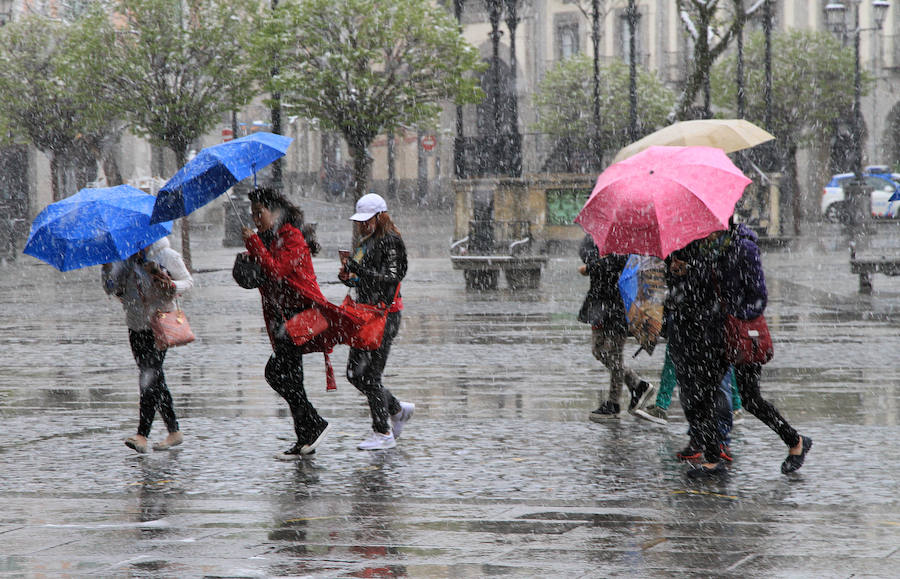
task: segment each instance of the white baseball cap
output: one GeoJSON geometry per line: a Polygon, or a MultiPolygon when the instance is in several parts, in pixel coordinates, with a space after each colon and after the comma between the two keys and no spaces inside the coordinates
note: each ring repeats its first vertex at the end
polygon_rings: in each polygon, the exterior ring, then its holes
{"type": "Polygon", "coordinates": [[[371,193],[363,196],[356,203],[356,212],[349,219],[355,221],[362,222],[368,220],[378,213],[387,211],[387,206],[385,201],[381,196],[371,193]]]}

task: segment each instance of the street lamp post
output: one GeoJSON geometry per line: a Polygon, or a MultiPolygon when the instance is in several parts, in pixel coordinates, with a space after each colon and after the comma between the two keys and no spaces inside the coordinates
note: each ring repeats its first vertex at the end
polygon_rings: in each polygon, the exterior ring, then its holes
{"type": "Polygon", "coordinates": [[[497,174],[500,154],[498,144],[500,140],[500,132],[502,124],[501,96],[500,87],[500,65],[499,46],[502,33],[500,29],[500,22],[502,14],[502,0],[485,0],[491,28],[489,35],[491,43],[490,92],[487,96],[490,106],[492,117],[489,124],[490,136],[488,151],[491,166],[490,173],[497,174]]]}
{"type": "MultiPolygon", "coordinates": [[[[273,103],[270,110],[271,124],[273,133],[278,135],[282,134],[282,117],[281,96],[280,92],[273,92],[271,95],[273,103]]],[[[277,191],[281,192],[283,188],[283,168],[282,159],[278,158],[272,164],[271,175],[272,181],[271,185],[277,191]]],[[[271,67],[270,75],[274,78],[279,74],[279,66],[277,60],[271,67]]],[[[271,0],[270,5],[270,9],[274,12],[278,6],[278,0],[271,0]]]]}
{"type": "Polygon", "coordinates": [[[592,24],[592,30],[591,35],[593,52],[592,73],[592,94],[593,116],[593,149],[595,168],[597,168],[601,165],[603,153],[603,147],[601,143],[601,124],[600,101],[599,57],[600,31],[600,0],[592,0],[592,10],[591,14],[592,24]]]}
{"type": "Polygon", "coordinates": [[[632,142],[638,139],[637,102],[637,84],[636,79],[637,75],[636,64],[636,31],[638,20],[640,16],[636,5],[635,0],[629,0],[626,10],[626,15],[629,37],[629,113],[628,140],[632,142]]]}
{"type": "Polygon", "coordinates": [[[765,0],[763,7],[764,13],[763,20],[765,43],[765,76],[764,99],[765,106],[764,117],[764,128],[771,133],[772,85],[772,70],[771,41],[772,19],[771,0],[765,0]]]}
{"type": "MultiPolygon", "coordinates": [[[[457,103],[456,108],[456,134],[454,146],[454,173],[457,178],[463,178],[467,176],[464,161],[464,149],[465,145],[463,136],[464,132],[463,113],[463,106],[457,103]]],[[[460,33],[462,32],[462,16],[465,0],[454,0],[453,4],[454,8],[454,15],[458,25],[460,33]]]]}
{"type": "Polygon", "coordinates": [[[745,18],[743,4],[743,0],[739,0],[738,6],[739,12],[739,24],[736,35],[736,81],[737,85],[736,98],[737,117],[742,120],[745,115],[745,99],[744,76],[744,48],[743,44],[744,38],[744,20],[745,18]]]}
{"type": "MultiPolygon", "coordinates": [[[[845,192],[849,204],[848,225],[851,234],[858,234],[863,220],[868,211],[865,206],[869,196],[862,168],[862,122],[861,99],[862,87],[860,53],[860,37],[863,30],[860,18],[860,5],[863,0],[846,0],[851,4],[854,16],[852,34],[854,54],[854,98],[852,108],[852,171],[854,175],[853,183],[846,187],[845,192]]],[[[847,7],[846,2],[832,1],[825,6],[825,15],[826,23],[836,35],[841,38],[842,43],[846,42],[849,29],[846,20],[847,7]]],[[[865,30],[880,30],[890,4],[889,0],[872,0],[874,27],[865,30]]]]}
{"type": "Polygon", "coordinates": [[[521,138],[518,127],[518,110],[516,40],[516,29],[521,20],[519,13],[519,5],[521,0],[505,0],[506,16],[505,21],[509,32],[510,52],[509,64],[510,68],[510,92],[508,106],[509,126],[506,128],[510,131],[505,136],[507,156],[505,160],[506,174],[518,177],[521,173],[521,138]]]}

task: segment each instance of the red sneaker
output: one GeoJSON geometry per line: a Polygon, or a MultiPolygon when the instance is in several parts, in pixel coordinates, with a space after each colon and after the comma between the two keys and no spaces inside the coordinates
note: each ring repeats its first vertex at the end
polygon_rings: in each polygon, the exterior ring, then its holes
{"type": "Polygon", "coordinates": [[[676,453],[676,458],[681,461],[685,461],[696,460],[701,458],[703,454],[701,450],[697,449],[690,445],[689,445],[676,453]]]}
{"type": "Polygon", "coordinates": [[[729,462],[733,462],[733,458],[730,453],[730,449],[727,445],[721,444],[719,445],[720,453],[720,457],[724,460],[729,462]]]}

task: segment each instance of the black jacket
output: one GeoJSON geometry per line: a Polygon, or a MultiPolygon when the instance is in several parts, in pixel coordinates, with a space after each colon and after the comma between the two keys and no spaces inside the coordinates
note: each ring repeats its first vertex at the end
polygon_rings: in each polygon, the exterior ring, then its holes
{"type": "Polygon", "coordinates": [[[600,257],[598,249],[589,234],[584,239],[579,249],[580,258],[587,266],[587,272],[590,278],[590,287],[578,316],[578,321],[594,325],[601,324],[605,332],[627,335],[627,327],[624,306],[618,286],[619,279],[628,259],[628,255],[610,254],[600,257]]]}
{"type": "Polygon", "coordinates": [[[714,359],[724,353],[724,325],[725,317],[716,290],[717,250],[704,240],[697,240],[685,247],[672,253],[666,260],[666,279],[669,290],[665,308],[666,324],[669,350],[673,357],[698,359],[703,358],[714,359]],[[674,258],[686,263],[685,275],[674,275],[672,268],[674,258]]]}
{"type": "Polygon", "coordinates": [[[408,265],[405,244],[399,236],[388,234],[380,237],[371,236],[364,241],[360,249],[364,251],[360,260],[356,261],[359,250],[347,261],[347,271],[356,274],[358,280],[346,283],[357,288],[357,299],[360,303],[375,304],[383,303],[389,306],[392,302],[398,285],[406,275],[408,265]]]}

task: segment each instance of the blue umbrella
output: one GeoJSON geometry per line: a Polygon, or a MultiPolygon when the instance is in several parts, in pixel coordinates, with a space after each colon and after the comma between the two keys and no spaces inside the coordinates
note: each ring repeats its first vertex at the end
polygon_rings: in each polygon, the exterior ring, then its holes
{"type": "Polygon", "coordinates": [[[293,139],[267,132],[259,132],[238,139],[203,149],[183,167],[160,189],[151,219],[151,223],[175,219],[186,215],[211,201],[236,184],[284,155],[293,139]]]}
{"type": "Polygon", "coordinates": [[[618,287],[625,309],[629,330],[641,345],[638,354],[642,349],[652,354],[662,322],[663,304],[665,297],[664,263],[656,257],[634,254],[630,254],[618,281],[618,287]]]}
{"type": "Polygon", "coordinates": [[[618,286],[626,311],[626,316],[638,296],[638,277],[640,269],[640,256],[632,253],[629,257],[618,281],[618,286]]]}
{"type": "Polygon", "coordinates": [[[171,221],[151,225],[150,217],[155,201],[155,197],[127,184],[114,187],[94,189],[86,188],[72,196],[47,206],[33,221],[24,253],[45,261],[61,271],[65,271],[124,259],[170,233],[172,229],[171,221]]]}

